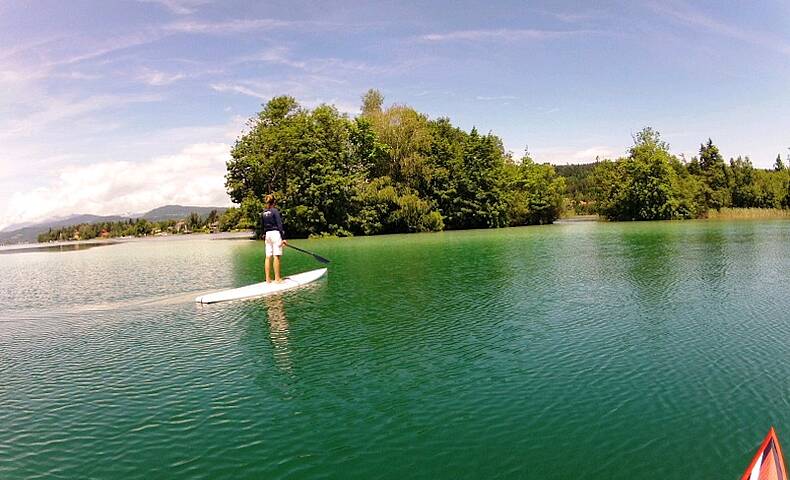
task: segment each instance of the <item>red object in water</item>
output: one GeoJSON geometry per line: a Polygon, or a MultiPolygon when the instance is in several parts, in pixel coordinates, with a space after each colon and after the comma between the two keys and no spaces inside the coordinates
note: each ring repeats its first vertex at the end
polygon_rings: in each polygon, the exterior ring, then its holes
{"type": "Polygon", "coordinates": [[[751,463],[740,480],[788,480],[783,455],[774,429],[772,426],[758,450],[751,463]]]}

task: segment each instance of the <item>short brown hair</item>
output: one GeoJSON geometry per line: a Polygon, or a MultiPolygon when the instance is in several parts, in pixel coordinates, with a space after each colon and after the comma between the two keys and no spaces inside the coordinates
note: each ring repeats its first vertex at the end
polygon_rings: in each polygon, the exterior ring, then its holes
{"type": "Polygon", "coordinates": [[[271,206],[275,204],[275,200],[276,201],[274,196],[270,194],[269,194],[265,196],[264,200],[266,204],[266,205],[271,206]]]}

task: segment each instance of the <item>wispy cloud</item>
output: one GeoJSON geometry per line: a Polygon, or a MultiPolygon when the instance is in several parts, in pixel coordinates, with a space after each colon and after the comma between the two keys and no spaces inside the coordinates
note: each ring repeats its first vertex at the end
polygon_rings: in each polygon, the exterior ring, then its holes
{"type": "Polygon", "coordinates": [[[186,75],[182,73],[168,73],[155,70],[146,69],[138,75],[138,79],[151,86],[163,86],[171,84],[186,77],[186,75]]]}
{"type": "Polygon", "coordinates": [[[510,42],[536,40],[547,40],[578,36],[601,34],[606,33],[601,31],[591,30],[554,30],[532,29],[499,29],[485,30],[462,30],[439,33],[434,33],[423,35],[419,38],[424,41],[431,42],[468,41],[505,41],[510,42]]]}
{"type": "Polygon", "coordinates": [[[391,60],[385,64],[376,64],[333,57],[305,58],[296,58],[289,48],[279,46],[275,46],[250,55],[241,56],[232,61],[231,64],[237,64],[261,62],[276,65],[281,65],[312,74],[329,74],[336,76],[367,74],[372,75],[386,75],[404,71],[419,64],[423,59],[411,58],[407,60],[391,60]]]}
{"type": "Polygon", "coordinates": [[[257,31],[264,31],[294,27],[300,25],[304,25],[306,22],[294,22],[276,19],[270,19],[238,19],[214,22],[195,20],[187,20],[174,22],[164,26],[163,30],[167,32],[201,34],[225,35],[257,31]]]}
{"type": "Polygon", "coordinates": [[[213,0],[137,0],[142,3],[153,3],[158,4],[169,10],[171,12],[177,15],[188,15],[194,13],[198,7],[209,3],[213,0]]]}
{"type": "Polygon", "coordinates": [[[265,49],[254,54],[240,57],[232,61],[233,64],[249,63],[260,62],[283,65],[294,68],[303,70],[308,67],[307,62],[293,59],[288,48],[279,46],[265,49]]]}
{"type": "Polygon", "coordinates": [[[519,97],[511,95],[500,95],[498,96],[477,96],[476,95],[475,100],[482,101],[491,101],[510,100],[514,100],[519,98],[519,97]]]}
{"type": "Polygon", "coordinates": [[[572,13],[564,12],[541,11],[548,16],[566,23],[583,23],[606,18],[606,14],[599,12],[574,12],[572,13]]]}
{"type": "Polygon", "coordinates": [[[74,80],[96,80],[101,78],[104,76],[97,74],[90,74],[78,71],[69,71],[67,72],[54,74],[53,77],[74,80]]]}
{"type": "Polygon", "coordinates": [[[93,113],[111,108],[116,108],[133,103],[152,102],[161,100],[159,96],[143,94],[134,95],[95,95],[79,99],[66,96],[58,97],[51,96],[39,98],[43,105],[28,105],[37,108],[34,112],[24,116],[17,117],[3,124],[0,139],[6,139],[11,137],[31,135],[36,132],[46,129],[50,125],[70,119],[80,118],[93,113]]]}
{"type": "Polygon", "coordinates": [[[209,85],[214,90],[220,92],[231,92],[245,95],[264,100],[269,100],[274,96],[272,91],[257,90],[247,86],[237,84],[219,83],[209,85]]]}
{"type": "Polygon", "coordinates": [[[62,40],[62,36],[51,36],[43,39],[39,39],[9,47],[5,46],[0,49],[0,60],[8,59],[16,56],[20,56],[23,54],[28,55],[32,52],[35,52],[44,47],[58,41],[62,40]]]}
{"type": "Polygon", "coordinates": [[[677,23],[692,27],[702,28],[712,33],[738,40],[785,55],[790,55],[790,43],[785,35],[784,38],[764,33],[744,29],[738,26],[725,23],[696,9],[684,2],[672,1],[665,2],[652,2],[647,4],[650,9],[671,19],[677,23]]]}
{"type": "MultiPolygon", "coordinates": [[[[299,79],[267,82],[248,80],[232,83],[215,83],[210,85],[215,91],[236,93],[267,101],[277,95],[290,95],[297,99],[304,107],[313,108],[323,104],[330,104],[336,107],[340,112],[352,115],[358,114],[360,109],[358,104],[348,98],[348,91],[343,95],[316,95],[316,91],[321,91],[315,86],[320,84],[326,86],[327,80],[322,77],[302,77],[299,79]]],[[[351,98],[358,98],[356,94],[351,94],[351,98]]],[[[326,94],[329,90],[323,90],[326,94]]]]}
{"type": "Polygon", "coordinates": [[[56,67],[76,64],[85,61],[95,59],[123,50],[152,43],[162,38],[162,33],[155,29],[146,29],[146,30],[127,35],[112,37],[101,39],[93,39],[88,42],[88,46],[82,52],[68,55],[62,55],[45,63],[46,67],[56,67]]]}

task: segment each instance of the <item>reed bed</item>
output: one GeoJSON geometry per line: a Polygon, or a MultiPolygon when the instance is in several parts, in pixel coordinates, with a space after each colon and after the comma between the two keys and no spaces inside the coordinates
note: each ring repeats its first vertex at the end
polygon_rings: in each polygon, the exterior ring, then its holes
{"type": "Polygon", "coordinates": [[[790,219],[790,210],[786,209],[754,208],[723,208],[719,211],[711,210],[708,213],[708,219],[754,219],[777,218],[786,218],[790,219]]]}

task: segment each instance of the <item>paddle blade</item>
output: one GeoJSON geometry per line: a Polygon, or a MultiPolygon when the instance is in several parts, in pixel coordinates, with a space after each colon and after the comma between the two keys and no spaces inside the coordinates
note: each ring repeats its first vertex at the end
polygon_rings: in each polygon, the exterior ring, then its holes
{"type": "Polygon", "coordinates": [[[300,248],[289,244],[289,247],[306,254],[310,255],[318,261],[324,264],[329,264],[330,262],[331,261],[321,256],[309,251],[300,248]]]}
{"type": "Polygon", "coordinates": [[[324,264],[329,264],[330,262],[331,261],[327,259],[316,254],[313,254],[313,257],[318,261],[324,264]]]}

